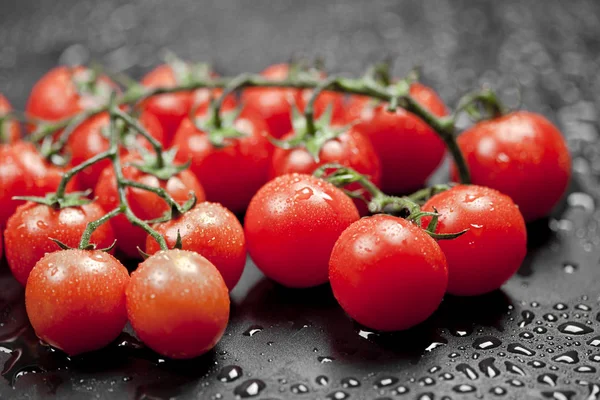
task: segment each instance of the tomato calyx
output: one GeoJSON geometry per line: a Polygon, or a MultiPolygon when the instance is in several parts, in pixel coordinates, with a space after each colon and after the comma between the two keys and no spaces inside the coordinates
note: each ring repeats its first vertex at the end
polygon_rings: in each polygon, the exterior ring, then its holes
{"type": "Polygon", "coordinates": [[[102,72],[100,66],[92,66],[92,68],[86,68],[82,70],[71,69],[71,80],[76,89],[76,90],[80,97],[90,99],[99,105],[103,104],[107,104],[113,90],[109,84],[102,80],[102,72]]]}
{"type": "Polygon", "coordinates": [[[126,166],[131,166],[146,174],[152,175],[163,181],[166,181],[190,167],[190,161],[183,164],[175,164],[175,157],[178,149],[172,149],[165,151],[159,156],[155,153],[148,152],[146,149],[141,148],[137,152],[142,156],[142,161],[131,161],[124,164],[126,166]]]}
{"type": "Polygon", "coordinates": [[[15,200],[28,201],[45,205],[54,209],[62,209],[72,207],[79,207],[91,203],[93,200],[88,197],[91,193],[91,189],[87,191],[81,192],[64,193],[62,196],[56,193],[48,193],[45,197],[35,196],[16,196],[11,199],[15,200]]]}
{"type": "MultiPolygon", "coordinates": [[[[180,234],[180,230],[178,228],[177,233],[176,241],[174,245],[171,249],[175,249],[182,250],[182,239],[180,234]]],[[[140,255],[144,260],[148,259],[151,255],[142,250],[139,246],[137,246],[137,250],[140,255]]]]}
{"type": "Polygon", "coordinates": [[[497,118],[508,113],[509,111],[502,103],[494,91],[485,85],[481,90],[472,92],[467,94],[460,99],[454,113],[455,117],[459,112],[465,112],[473,122],[477,122],[488,119],[497,118]]]}
{"type": "MultiPolygon", "coordinates": [[[[194,125],[198,130],[206,133],[212,146],[216,148],[223,148],[231,144],[231,140],[247,136],[246,134],[235,127],[235,122],[242,111],[241,106],[233,110],[223,112],[218,110],[219,116],[217,119],[214,112],[209,112],[209,116],[205,117],[196,117],[191,119],[194,125]]],[[[211,110],[218,106],[214,100],[211,104],[211,110]]]]}
{"type": "Polygon", "coordinates": [[[167,53],[165,57],[165,62],[171,69],[178,85],[189,85],[195,82],[208,80],[212,78],[212,67],[207,63],[190,63],[183,60],[172,53],[167,53]]]}
{"type": "MultiPolygon", "coordinates": [[[[98,249],[97,250],[97,245],[92,243],[89,243],[83,246],[78,246],[77,249],[84,250],[95,250],[104,252],[108,252],[112,251],[115,246],[117,242],[116,238],[109,247],[98,249]]],[[[57,239],[49,237],[48,239],[52,241],[58,245],[62,250],[71,250],[76,249],[69,246],[57,239]]]]}

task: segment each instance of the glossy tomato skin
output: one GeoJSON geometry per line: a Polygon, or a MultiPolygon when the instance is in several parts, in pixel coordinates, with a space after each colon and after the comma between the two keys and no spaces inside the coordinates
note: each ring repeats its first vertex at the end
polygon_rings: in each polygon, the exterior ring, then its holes
{"type": "MultiPolygon", "coordinates": [[[[211,98],[219,96],[222,92],[220,89],[216,90],[212,90],[205,88],[192,91],[182,91],[174,93],[167,93],[152,97],[143,103],[143,108],[150,113],[156,116],[162,126],[164,132],[166,145],[170,144],[174,135],[182,120],[195,108],[200,111],[206,110],[210,103],[211,98]]],[[[178,79],[170,66],[166,64],[159,66],[147,74],[141,81],[142,85],[149,88],[164,87],[175,87],[178,83],[178,79]]],[[[228,97],[224,103],[231,105],[235,103],[234,97],[228,97]]],[[[211,74],[216,78],[217,74],[211,74]]]]}
{"type": "MultiPolygon", "coordinates": [[[[4,227],[8,219],[22,202],[11,199],[15,196],[43,196],[48,193],[56,190],[62,177],[63,169],[53,165],[44,160],[38,152],[33,144],[22,141],[7,145],[0,145],[0,228],[4,227]]],[[[67,186],[67,192],[76,190],[77,186],[74,179],[67,186]]]]}
{"type": "MultiPolygon", "coordinates": [[[[243,228],[234,214],[218,203],[203,202],[198,204],[191,210],[179,217],[170,221],[156,224],[153,228],[165,238],[169,248],[173,248],[176,243],[178,231],[181,236],[183,250],[189,250],[200,254],[210,261],[220,272],[229,290],[233,289],[238,282],[243,272],[246,260],[246,243],[243,228]]],[[[160,250],[158,243],[149,235],[146,240],[145,253],[154,254],[160,250]]]]}
{"type": "Polygon", "coordinates": [[[212,145],[206,132],[197,129],[193,122],[188,118],[184,119],[175,136],[173,144],[178,150],[176,160],[182,163],[191,161],[190,169],[202,184],[206,192],[206,196],[209,201],[220,203],[235,213],[243,213],[255,192],[267,181],[268,169],[273,146],[268,140],[266,128],[264,121],[253,113],[244,109],[234,123],[236,128],[246,135],[240,138],[228,139],[224,147],[218,148],[212,145]]]}
{"type": "MultiPolygon", "coordinates": [[[[380,159],[382,171],[382,191],[391,194],[404,194],[421,188],[429,177],[442,161],[445,153],[445,145],[432,128],[417,116],[401,108],[393,112],[387,111],[387,104],[379,104],[371,111],[367,110],[363,111],[366,121],[355,126],[356,130],[368,136],[380,159]]],[[[441,116],[447,115],[446,107],[432,89],[417,83],[413,83],[410,89],[410,94],[423,106],[436,115],[441,116]]],[[[372,107],[372,103],[367,103],[366,107],[372,107]]]]}
{"type": "MultiPolygon", "coordinates": [[[[203,187],[189,170],[185,170],[164,181],[152,175],[144,173],[132,166],[126,164],[130,162],[139,162],[139,156],[131,154],[122,159],[123,173],[125,179],[131,180],[155,187],[160,187],[166,190],[174,200],[181,204],[185,203],[189,198],[190,192],[195,192],[198,203],[204,201],[205,197],[203,187]]],[[[127,256],[133,258],[140,258],[137,248],[144,249],[146,240],[146,232],[142,229],[131,224],[123,214],[110,219],[117,242],[117,247],[127,256]]],[[[167,203],[156,194],[140,189],[128,187],[126,191],[126,196],[132,212],[138,217],[144,220],[154,219],[163,215],[168,209],[167,203]]],[[[95,189],[99,204],[108,212],[118,206],[119,202],[115,176],[113,166],[108,166],[101,174],[95,189]]]]}
{"type": "Polygon", "coordinates": [[[126,292],[128,317],[138,337],[149,347],[161,355],[177,359],[186,359],[200,356],[213,348],[222,336],[228,323],[230,302],[227,287],[215,266],[199,254],[184,250],[170,250],[157,253],[146,260],[132,273],[131,280],[126,292]]]}
{"type": "MultiPolygon", "coordinates": [[[[439,245],[447,257],[449,275],[448,292],[455,295],[468,296],[484,294],[499,288],[518,270],[526,254],[527,233],[524,220],[518,208],[509,197],[493,189],[472,185],[460,185],[433,197],[424,205],[423,210],[430,211],[437,210],[440,215],[436,233],[456,233],[468,228],[466,233],[456,239],[439,241],[439,245]]],[[[429,218],[423,218],[423,226],[429,223],[429,218]]]]}
{"type": "MultiPolygon", "coordinates": [[[[6,120],[0,124],[0,143],[13,143],[19,140],[21,136],[20,126],[18,122],[14,120],[6,120]]],[[[0,93],[0,117],[12,111],[12,107],[6,98],[0,93]]]]}
{"type": "MultiPolygon", "coordinates": [[[[471,171],[472,183],[496,189],[510,196],[519,207],[526,221],[530,221],[547,216],[566,191],[571,175],[571,160],[566,143],[560,132],[552,123],[542,116],[531,112],[517,111],[495,119],[478,123],[459,136],[458,143],[471,171]]],[[[453,174],[455,181],[457,176],[455,169],[453,174]]]]}
{"type": "Polygon", "coordinates": [[[352,224],[340,236],[333,249],[329,265],[329,277],[334,295],[344,310],[354,319],[369,328],[384,331],[393,331],[407,329],[424,321],[435,311],[441,302],[446,290],[448,279],[446,259],[440,248],[433,239],[417,226],[403,219],[382,214],[362,219],[352,224]]]}
{"type": "MultiPolygon", "coordinates": [[[[270,173],[270,178],[295,172],[307,174],[311,174],[319,167],[328,163],[338,163],[354,169],[359,173],[367,175],[373,183],[379,186],[381,182],[381,168],[379,159],[369,140],[359,133],[351,129],[344,132],[337,137],[326,142],[321,149],[318,163],[304,147],[290,149],[276,148],[272,157],[270,173]]],[[[290,133],[285,138],[291,137],[294,133],[290,133]]]]}
{"type": "Polygon", "coordinates": [[[342,231],[359,218],[358,212],[351,199],[332,185],[311,175],[297,174],[291,174],[278,177],[264,185],[253,198],[246,213],[244,226],[249,253],[259,269],[268,277],[285,286],[300,288],[315,286],[327,282],[327,274],[329,258],[334,244],[342,231]]]}
{"type": "MultiPolygon", "coordinates": [[[[242,95],[242,101],[245,107],[250,111],[258,115],[265,121],[270,135],[276,138],[280,138],[292,129],[291,118],[291,110],[292,104],[298,104],[301,98],[301,91],[297,89],[287,88],[247,88],[242,95]]],[[[283,80],[288,77],[289,67],[287,64],[274,64],[260,73],[263,77],[274,80],[283,80]]]]}
{"type": "MultiPolygon", "coordinates": [[[[88,160],[88,159],[109,149],[109,138],[105,136],[104,131],[108,129],[110,123],[110,119],[108,113],[102,113],[90,118],[85,121],[74,130],[69,139],[67,145],[67,150],[71,156],[71,165],[76,166],[88,160]]],[[[83,189],[93,189],[95,186],[101,173],[106,167],[110,165],[111,161],[107,159],[94,164],[80,172],[77,176],[79,186],[83,189]]],[[[142,112],[139,118],[140,124],[156,139],[164,145],[164,136],[162,128],[157,118],[153,115],[147,112],[142,112]]],[[[138,134],[132,144],[140,146],[149,150],[152,148],[149,142],[138,134]]],[[[121,155],[127,155],[131,149],[126,146],[121,146],[121,155]]]]}
{"type": "MultiPolygon", "coordinates": [[[[73,248],[77,247],[88,223],[100,218],[106,213],[97,203],[86,204],[79,207],[69,207],[61,209],[55,209],[43,204],[28,202],[18,208],[8,221],[5,233],[6,251],[6,257],[11,271],[19,283],[25,286],[30,273],[38,261],[47,253],[60,250],[59,246],[49,238],[56,239],[73,248]]],[[[90,243],[96,244],[98,249],[107,248],[114,243],[114,235],[110,224],[102,224],[92,235],[90,243]]]]}
{"type": "Polygon", "coordinates": [[[82,66],[71,67],[60,66],[50,70],[34,85],[26,106],[26,113],[30,116],[49,121],[55,121],[70,117],[84,110],[97,107],[107,102],[110,91],[118,90],[116,85],[107,76],[102,76],[97,80],[100,90],[98,94],[80,94],[73,80],[82,79],[93,72],[89,69],[82,66]]]}
{"type": "Polygon", "coordinates": [[[73,249],[49,253],[38,262],[32,271],[26,287],[25,301],[28,317],[38,337],[53,346],[62,350],[71,356],[103,348],[115,339],[121,333],[127,321],[125,291],[129,281],[128,271],[118,260],[109,254],[98,250],[88,251],[73,249]]]}

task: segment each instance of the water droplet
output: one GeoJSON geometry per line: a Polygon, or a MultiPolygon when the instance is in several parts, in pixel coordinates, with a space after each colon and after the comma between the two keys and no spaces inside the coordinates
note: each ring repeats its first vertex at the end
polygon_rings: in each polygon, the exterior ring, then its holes
{"type": "Polygon", "coordinates": [[[360,329],[358,333],[360,337],[364,338],[365,339],[370,339],[368,338],[374,335],[377,336],[377,335],[375,332],[369,331],[362,329],[360,329]]]}
{"type": "Polygon", "coordinates": [[[495,395],[498,396],[503,396],[507,394],[507,390],[504,388],[499,386],[495,386],[490,389],[490,393],[495,395]]]}
{"type": "Polygon", "coordinates": [[[585,400],[597,400],[599,396],[600,392],[600,386],[597,384],[589,383],[588,386],[588,396],[585,400]]]}
{"type": "Polygon", "coordinates": [[[392,393],[395,395],[402,395],[406,394],[410,391],[408,387],[401,385],[402,386],[398,386],[392,393]]]}
{"type": "Polygon", "coordinates": [[[296,191],[296,199],[299,200],[306,200],[310,199],[313,195],[314,194],[313,190],[309,187],[305,187],[296,191]]]}
{"type": "Polygon", "coordinates": [[[473,347],[480,350],[487,350],[499,347],[500,346],[502,342],[497,338],[492,336],[484,336],[477,338],[473,343],[473,347]]]}
{"type": "Polygon", "coordinates": [[[350,396],[349,394],[343,391],[339,390],[338,390],[327,395],[326,398],[332,400],[344,400],[349,398],[350,396]]]}
{"type": "Polygon", "coordinates": [[[560,355],[558,355],[552,358],[552,360],[557,362],[569,364],[574,364],[580,361],[579,360],[578,354],[575,350],[571,350],[564,353],[560,355]]]}
{"type": "Polygon", "coordinates": [[[453,358],[457,358],[461,355],[458,353],[454,352],[452,353],[451,353],[447,356],[450,358],[455,359],[453,358]]]}
{"type": "Polygon", "coordinates": [[[295,394],[304,394],[309,393],[309,388],[305,385],[301,383],[297,383],[299,384],[295,384],[290,387],[291,392],[295,394]]]}
{"type": "Polygon", "coordinates": [[[245,336],[250,336],[250,337],[260,332],[264,329],[262,326],[258,325],[252,325],[247,329],[243,332],[244,337],[245,336]]]}
{"type": "Polygon", "coordinates": [[[234,365],[230,365],[222,368],[218,374],[217,379],[222,382],[231,382],[236,380],[240,378],[243,374],[242,368],[238,366],[234,365]]]}
{"type": "Polygon", "coordinates": [[[591,366],[583,365],[585,366],[580,366],[575,368],[575,372],[582,373],[594,373],[596,372],[596,368],[592,366],[591,366]]]}
{"type": "Polygon", "coordinates": [[[511,343],[513,344],[509,344],[507,348],[509,352],[526,356],[532,356],[536,354],[535,351],[529,349],[521,344],[515,343],[511,343]]]}
{"type": "Polygon", "coordinates": [[[348,377],[341,380],[341,383],[344,388],[353,388],[360,387],[361,385],[360,381],[357,379],[352,377],[348,377]]]}
{"type": "Polygon", "coordinates": [[[525,384],[521,381],[517,379],[510,379],[505,382],[511,386],[516,387],[523,387],[524,385],[525,384]]]}
{"type": "Polygon", "coordinates": [[[592,355],[589,357],[590,361],[596,362],[600,362],[600,354],[595,354],[597,355],[592,355]]]}
{"type": "Polygon", "coordinates": [[[568,306],[566,304],[562,303],[558,303],[553,306],[554,309],[560,311],[568,309],[568,306]]]}
{"type": "Polygon", "coordinates": [[[558,330],[562,333],[574,335],[582,335],[587,334],[593,332],[593,329],[589,327],[578,322],[567,322],[558,326],[558,330]]]}
{"type": "Polygon", "coordinates": [[[327,386],[329,383],[329,379],[328,377],[323,375],[319,375],[315,380],[318,385],[323,386],[327,386]]]}
{"type": "Polygon", "coordinates": [[[490,357],[483,360],[479,363],[479,370],[487,376],[487,377],[492,378],[496,377],[500,374],[500,370],[494,365],[495,359],[490,357]]]}
{"type": "Polygon", "coordinates": [[[547,328],[540,326],[538,326],[533,329],[533,330],[535,333],[542,334],[547,333],[547,328]]]}
{"type": "Polygon", "coordinates": [[[436,381],[433,378],[429,377],[422,377],[424,378],[420,378],[418,381],[421,386],[431,386],[435,385],[436,381]]]}
{"type": "Polygon", "coordinates": [[[439,366],[435,366],[431,367],[428,371],[429,373],[433,374],[441,370],[441,367],[439,366]]]}
{"type": "Polygon", "coordinates": [[[399,379],[395,377],[387,376],[389,377],[383,377],[377,381],[375,382],[374,387],[377,388],[383,388],[388,387],[395,384],[399,382],[399,379]]]}
{"type": "Polygon", "coordinates": [[[535,336],[530,332],[524,331],[526,332],[522,332],[518,335],[522,338],[527,339],[531,339],[535,336]]]}
{"type": "Polygon", "coordinates": [[[326,363],[330,363],[334,361],[335,359],[332,357],[324,356],[320,356],[317,358],[319,362],[323,364],[326,363]]]}
{"type": "Polygon", "coordinates": [[[548,321],[549,322],[556,322],[558,319],[555,315],[551,313],[548,313],[543,315],[544,320],[548,321]]]}
{"type": "Polygon", "coordinates": [[[577,304],[575,307],[575,309],[588,312],[591,311],[591,307],[587,305],[583,304],[577,304]]]}
{"type": "Polygon", "coordinates": [[[36,224],[38,228],[43,229],[44,229],[48,228],[48,224],[44,221],[42,220],[38,220],[36,224]]]}
{"type": "Polygon", "coordinates": [[[471,335],[474,329],[470,326],[464,326],[462,327],[455,327],[449,328],[449,332],[454,336],[459,337],[465,337],[471,335]]]}
{"type": "Polygon", "coordinates": [[[571,400],[576,394],[576,392],[572,391],[544,391],[546,392],[541,392],[542,396],[546,398],[557,400],[571,400]]]}
{"type": "Polygon", "coordinates": [[[546,365],[544,362],[536,360],[532,361],[530,361],[526,364],[529,366],[532,366],[533,368],[537,368],[537,369],[545,367],[546,365]]]}
{"type": "Polygon", "coordinates": [[[515,364],[509,361],[505,361],[505,364],[504,362],[507,372],[508,372],[516,374],[523,376],[525,376],[527,375],[525,371],[521,368],[515,364]]]}
{"type": "Polygon", "coordinates": [[[463,363],[460,364],[456,366],[456,370],[462,373],[468,378],[471,380],[475,380],[479,377],[478,376],[477,372],[467,364],[463,363]]]}
{"type": "Polygon", "coordinates": [[[553,387],[557,385],[558,377],[556,374],[549,373],[545,373],[538,376],[537,381],[542,384],[551,386],[553,387]]]}
{"type": "Polygon", "coordinates": [[[456,385],[451,389],[457,393],[462,393],[460,394],[467,393],[472,393],[476,391],[476,389],[474,386],[466,384],[462,384],[460,385],[456,385]]]}
{"type": "Polygon", "coordinates": [[[261,380],[257,379],[250,379],[245,381],[234,389],[234,394],[242,398],[246,398],[258,396],[266,387],[266,383],[261,380]]]}
{"type": "Polygon", "coordinates": [[[418,400],[434,400],[435,398],[435,397],[434,393],[428,392],[427,393],[423,393],[418,396],[417,399],[418,400]]]}
{"type": "Polygon", "coordinates": [[[569,262],[565,262],[564,264],[563,262],[563,271],[568,274],[572,274],[578,269],[578,265],[574,263],[569,262]]]}
{"type": "Polygon", "coordinates": [[[440,374],[439,379],[446,381],[449,381],[454,379],[454,375],[450,373],[442,373],[444,374],[440,374]]]}
{"type": "Polygon", "coordinates": [[[447,344],[447,340],[446,342],[438,341],[434,341],[424,349],[426,352],[430,352],[435,349],[439,347],[444,346],[447,344]]]}

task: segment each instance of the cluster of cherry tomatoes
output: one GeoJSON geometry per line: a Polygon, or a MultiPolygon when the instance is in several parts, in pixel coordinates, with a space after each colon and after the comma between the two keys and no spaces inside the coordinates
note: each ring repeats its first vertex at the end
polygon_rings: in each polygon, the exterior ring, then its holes
{"type": "MultiPolygon", "coordinates": [[[[116,338],[128,320],[141,340],[160,354],[175,358],[193,358],[211,349],[221,337],[229,319],[229,293],[240,279],[248,253],[266,276],[287,287],[305,288],[329,282],[342,308],[358,322],[376,330],[404,330],[426,319],[437,309],[445,293],[476,296],[499,288],[517,270],[526,254],[526,222],[546,216],[564,193],[570,177],[570,156],[560,132],[542,116],[527,112],[513,112],[477,123],[456,139],[471,171],[473,185],[457,185],[422,202],[420,214],[403,218],[383,214],[367,217],[368,207],[349,196],[357,187],[340,188],[311,174],[326,163],[336,163],[365,175],[384,192],[398,196],[423,187],[446,154],[445,144],[420,117],[401,108],[389,111],[387,105],[368,97],[324,91],[313,101],[319,136],[297,140],[307,126],[291,118],[295,110],[305,110],[313,90],[284,87],[252,87],[225,98],[220,111],[233,135],[216,139],[208,124],[212,99],[222,93],[221,89],[200,89],[155,95],[128,109],[155,140],[173,151],[165,159],[176,164],[190,164],[164,175],[137,166],[152,147],[149,140],[119,125],[121,172],[115,170],[109,159],[100,160],[77,174],[66,186],[66,192],[91,191],[90,202],[64,206],[55,202],[14,200],[14,196],[44,196],[57,190],[64,172],[109,149],[111,118],[106,111],[87,118],[72,131],[62,152],[67,165],[54,165],[23,135],[17,122],[7,117],[0,122],[0,222],[8,264],[16,279],[26,287],[26,307],[32,325],[40,339],[73,355],[102,348],[116,338]],[[197,201],[192,209],[169,220],[154,223],[151,228],[165,239],[169,250],[162,250],[155,239],[121,213],[98,227],[90,237],[95,249],[77,249],[86,226],[122,204],[120,194],[124,189],[128,207],[140,220],[151,221],[163,216],[170,206],[157,193],[133,186],[122,187],[119,179],[164,190],[181,205],[194,193],[197,201]],[[140,259],[140,248],[149,256],[131,274],[112,253],[130,259],[140,259]],[[432,238],[458,232],[463,234],[449,241],[432,238]],[[236,216],[245,213],[242,227],[236,216]]],[[[110,94],[121,89],[107,77],[84,67],[58,67],[48,72],[34,85],[26,107],[27,131],[36,133],[46,122],[61,121],[107,103],[110,94]]],[[[160,66],[141,79],[143,88],[173,87],[187,83],[199,74],[214,78],[213,72],[180,62],[160,66]]],[[[432,89],[413,81],[409,94],[435,117],[450,118],[448,109],[432,89]]],[[[291,70],[287,64],[269,66],[261,75],[272,80],[286,79],[291,70]]],[[[0,116],[11,111],[8,102],[0,95],[0,116]]]]}

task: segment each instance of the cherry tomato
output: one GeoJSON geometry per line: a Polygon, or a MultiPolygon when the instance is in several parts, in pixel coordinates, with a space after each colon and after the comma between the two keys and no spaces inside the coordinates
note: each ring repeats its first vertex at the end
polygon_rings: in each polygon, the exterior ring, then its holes
{"type": "MultiPolygon", "coordinates": [[[[361,113],[367,119],[354,128],[369,137],[381,161],[382,173],[382,190],[387,193],[394,194],[405,194],[421,187],[441,162],[445,153],[445,145],[432,128],[417,116],[401,108],[393,112],[387,111],[387,105],[381,103],[371,111],[367,109],[361,113]]],[[[417,101],[431,112],[439,116],[447,115],[447,111],[443,103],[432,89],[417,83],[413,83],[410,88],[410,93],[417,101]]],[[[367,103],[366,107],[372,107],[372,103],[367,103]]]]}
{"type": "MultiPolygon", "coordinates": [[[[58,209],[42,204],[28,202],[18,208],[14,214],[8,220],[5,233],[6,251],[6,256],[10,269],[17,280],[24,286],[32,269],[39,260],[47,253],[59,250],[59,246],[49,238],[58,240],[70,247],[77,247],[87,224],[102,217],[106,213],[97,203],[86,204],[79,207],[70,207],[58,209]],[[24,247],[28,251],[23,251],[24,247]]],[[[96,244],[98,249],[111,247],[115,239],[110,224],[103,224],[92,234],[91,243],[96,244]]]]}
{"type": "MultiPolygon", "coordinates": [[[[293,172],[311,174],[320,166],[329,163],[338,163],[354,169],[359,173],[367,175],[374,184],[381,185],[381,172],[380,161],[368,138],[350,128],[334,139],[329,140],[323,145],[319,154],[319,162],[315,161],[312,155],[303,147],[291,149],[276,148],[272,157],[270,172],[270,178],[293,172]]],[[[290,133],[283,139],[291,137],[294,133],[290,133]]]]}
{"type": "MultiPolygon", "coordinates": [[[[165,135],[165,144],[170,144],[174,135],[182,120],[195,108],[201,111],[206,109],[210,103],[211,98],[217,97],[222,93],[221,89],[212,90],[205,88],[192,91],[183,91],[175,93],[168,93],[151,97],[143,103],[143,108],[157,117],[161,124],[165,135]]],[[[149,88],[164,87],[173,87],[181,83],[180,80],[173,71],[170,65],[165,64],[159,66],[149,73],[142,79],[141,84],[149,88]]],[[[228,97],[224,103],[232,106],[235,102],[235,97],[228,97]]],[[[212,77],[217,77],[217,74],[211,73],[212,77]]]]}
{"type": "Polygon", "coordinates": [[[285,286],[298,288],[315,286],[327,282],[328,261],[334,244],[342,231],[359,218],[358,211],[349,197],[329,183],[309,175],[297,174],[290,174],[275,178],[259,190],[250,203],[245,218],[245,232],[249,253],[260,270],[268,277],[285,286]]]}
{"type": "MultiPolygon", "coordinates": [[[[177,218],[167,222],[156,224],[153,228],[166,239],[169,248],[173,248],[176,243],[178,231],[181,236],[182,244],[182,249],[192,251],[202,255],[215,265],[221,274],[229,290],[233,289],[240,279],[246,260],[246,246],[243,228],[233,213],[218,203],[205,202],[197,204],[194,208],[177,218]]],[[[145,253],[154,254],[160,250],[158,243],[151,236],[147,236],[145,253]]]]}
{"type": "MultiPolygon", "coordinates": [[[[298,89],[286,88],[247,88],[242,95],[242,102],[247,109],[263,118],[266,123],[270,135],[276,138],[280,138],[292,129],[291,118],[291,105],[299,103],[301,95],[301,93],[298,89]]],[[[261,73],[262,76],[273,80],[283,80],[288,77],[289,67],[287,64],[277,64],[269,67],[261,73]]]]}
{"type": "MultiPolygon", "coordinates": [[[[437,210],[441,215],[436,229],[436,233],[456,233],[468,228],[468,231],[458,238],[439,241],[439,245],[447,257],[449,275],[448,292],[457,295],[480,295],[497,289],[513,275],[520,266],[526,254],[527,233],[523,218],[518,208],[509,197],[493,189],[472,185],[468,186],[460,185],[433,197],[424,205],[423,210],[428,211],[437,210]]],[[[424,226],[429,223],[430,218],[423,218],[424,226]]]]}
{"type": "Polygon", "coordinates": [[[109,344],[121,333],[127,321],[125,291],[129,281],[128,271],[118,260],[109,254],[98,250],[90,251],[73,249],[49,253],[39,261],[31,272],[26,288],[25,301],[28,317],[37,335],[40,339],[70,355],[75,355],[99,349],[109,344]]]}
{"type": "MultiPolygon", "coordinates": [[[[44,160],[38,152],[33,144],[26,142],[21,141],[8,145],[0,145],[0,228],[4,227],[6,222],[22,202],[11,199],[15,196],[43,196],[48,193],[56,190],[62,177],[63,169],[53,165],[44,160]]],[[[76,183],[73,179],[67,186],[67,191],[73,191],[77,189],[76,183]]]]}
{"type": "MultiPolygon", "coordinates": [[[[144,173],[128,163],[133,162],[139,162],[139,156],[131,154],[121,160],[123,166],[123,174],[126,179],[142,183],[154,187],[165,189],[175,201],[181,204],[185,203],[190,197],[190,192],[194,192],[199,203],[205,200],[204,190],[193,174],[188,170],[184,170],[165,181],[160,179],[153,175],[144,173]]],[[[139,258],[138,246],[141,250],[145,247],[146,233],[143,229],[133,225],[122,214],[110,219],[117,242],[117,248],[129,257],[139,258]]],[[[127,187],[126,192],[126,197],[133,213],[138,217],[144,220],[154,219],[162,216],[169,208],[168,204],[156,194],[142,189],[127,187]]],[[[114,170],[112,165],[102,171],[95,189],[99,204],[108,212],[118,206],[119,201],[114,170]]]]}
{"type": "Polygon", "coordinates": [[[446,260],[442,251],[433,239],[421,229],[412,223],[396,217],[385,215],[377,215],[356,221],[344,231],[335,244],[329,264],[329,277],[334,295],[341,306],[352,318],[369,328],[384,331],[404,330],[420,323],[429,317],[437,308],[441,302],[447,286],[448,276],[446,260]]]}
{"type": "Polygon", "coordinates": [[[149,347],[160,354],[171,358],[184,359],[196,357],[207,352],[215,346],[222,336],[228,323],[230,302],[227,287],[216,267],[205,258],[195,252],[175,249],[157,253],[146,260],[132,273],[131,280],[126,292],[128,318],[138,337],[149,347]]]}
{"type": "MultiPolygon", "coordinates": [[[[315,118],[319,118],[324,113],[328,107],[331,107],[331,122],[338,124],[342,124],[345,119],[345,99],[343,94],[331,91],[324,91],[320,93],[313,106],[315,118]]],[[[314,90],[307,89],[303,90],[300,98],[299,107],[300,111],[304,112],[306,107],[312,96],[314,90]]],[[[326,78],[323,74],[322,79],[326,78]]]]}
{"type": "MultiPolygon", "coordinates": [[[[0,143],[12,143],[20,139],[21,134],[20,129],[19,123],[14,120],[7,120],[0,123],[0,143]]],[[[12,107],[6,98],[0,93],[0,117],[12,111],[12,107]]]]}
{"type": "MultiPolygon", "coordinates": [[[[109,149],[109,139],[107,136],[107,130],[110,123],[110,119],[108,113],[101,113],[87,120],[75,129],[71,135],[67,144],[69,154],[71,155],[71,165],[76,166],[86,161],[90,158],[109,149]]],[[[94,188],[103,169],[110,165],[111,161],[107,159],[94,164],[80,172],[77,176],[78,181],[83,189],[90,189],[94,188]]],[[[139,118],[140,123],[154,138],[163,143],[164,139],[163,131],[159,122],[155,116],[147,112],[142,112],[139,118]]],[[[126,135],[124,146],[121,146],[121,155],[128,154],[129,150],[134,150],[136,146],[140,146],[149,150],[152,148],[149,142],[140,135],[135,135],[135,140],[132,135],[126,135]]]]}
{"type": "MultiPolygon", "coordinates": [[[[246,136],[234,139],[226,139],[225,146],[218,148],[212,145],[206,132],[197,129],[191,119],[187,118],[182,121],[173,141],[173,146],[178,149],[176,160],[183,163],[191,161],[190,169],[202,184],[206,192],[206,196],[209,201],[220,203],[235,213],[242,213],[255,193],[267,180],[268,168],[273,147],[267,138],[266,127],[263,120],[251,112],[244,109],[234,123],[235,127],[246,136]]],[[[200,118],[206,113],[199,113],[200,118]]]]}
{"type": "Polygon", "coordinates": [[[26,107],[26,111],[29,116],[49,121],[55,121],[74,116],[84,110],[98,107],[107,103],[111,92],[119,89],[108,77],[102,75],[93,83],[93,71],[83,66],[72,67],[60,66],[49,71],[36,83],[31,92],[26,107]]]}
{"type": "MultiPolygon", "coordinates": [[[[494,188],[510,196],[518,206],[526,221],[531,221],[548,215],[565,192],[571,175],[571,160],[565,140],[558,129],[544,117],[530,112],[519,111],[494,119],[478,123],[459,136],[458,143],[471,171],[472,183],[494,188]]],[[[455,169],[453,174],[455,181],[457,176],[455,169]]]]}

